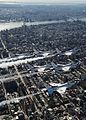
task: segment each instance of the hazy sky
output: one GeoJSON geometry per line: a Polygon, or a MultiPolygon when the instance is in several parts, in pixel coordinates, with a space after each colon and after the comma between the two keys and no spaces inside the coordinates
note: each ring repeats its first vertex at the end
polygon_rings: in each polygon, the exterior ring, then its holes
{"type": "Polygon", "coordinates": [[[52,3],[79,3],[77,2],[82,3],[86,2],[86,0],[0,0],[0,1],[5,2],[3,1],[10,2],[35,2],[35,3],[39,2],[52,3]]]}

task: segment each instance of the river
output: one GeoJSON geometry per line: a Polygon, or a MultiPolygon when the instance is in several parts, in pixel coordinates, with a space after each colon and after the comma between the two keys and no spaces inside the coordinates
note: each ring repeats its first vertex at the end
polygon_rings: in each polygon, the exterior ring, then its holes
{"type": "MultiPolygon", "coordinates": [[[[9,29],[8,30],[15,28],[21,27],[23,24],[23,22],[9,22],[7,23],[0,23],[0,31],[3,30],[9,29]]],[[[28,22],[24,23],[28,26],[35,25],[40,25],[45,24],[43,25],[47,24],[58,23],[62,23],[66,21],[64,20],[60,20],[54,21],[56,20],[52,21],[44,21],[32,22],[28,22]]],[[[76,22],[77,20],[77,18],[71,18],[73,19],[68,19],[68,21],[72,21],[71,22],[75,20],[76,22]]],[[[86,22],[86,18],[81,18],[78,20],[82,20],[80,21],[86,22]]]]}
{"type": "MultiPolygon", "coordinates": [[[[0,23],[0,31],[3,30],[9,29],[7,30],[20,27],[23,25],[23,22],[9,22],[7,23],[0,23]]],[[[57,20],[59,21],[46,21],[32,22],[26,22],[25,25],[29,26],[33,25],[37,25],[48,24],[57,23],[66,22],[62,20],[57,20]]]]}

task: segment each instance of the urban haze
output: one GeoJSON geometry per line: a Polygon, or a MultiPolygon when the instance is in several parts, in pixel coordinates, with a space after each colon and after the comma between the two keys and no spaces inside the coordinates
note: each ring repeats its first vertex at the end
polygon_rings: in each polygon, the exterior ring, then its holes
{"type": "Polygon", "coordinates": [[[0,120],[86,120],[86,7],[85,0],[80,1],[78,0],[50,0],[52,1],[46,0],[43,1],[39,0],[25,0],[27,1],[19,0],[0,0],[0,120]]]}

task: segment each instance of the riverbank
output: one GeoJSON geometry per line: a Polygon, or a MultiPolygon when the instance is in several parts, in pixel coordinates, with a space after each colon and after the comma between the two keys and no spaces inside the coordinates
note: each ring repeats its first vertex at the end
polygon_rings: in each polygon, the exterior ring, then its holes
{"type": "MultiPolygon", "coordinates": [[[[16,28],[20,27],[25,24],[23,22],[9,22],[3,23],[5,22],[1,23],[0,24],[0,31],[8,29],[9,30],[15,28],[16,28]]],[[[36,22],[38,21],[34,22],[26,22],[25,25],[29,26],[34,25],[40,25],[45,24],[43,25],[47,24],[60,23],[67,22],[64,20],[56,20],[58,21],[54,20],[52,21],[40,21],[36,22]]],[[[86,22],[86,18],[81,18],[79,19],[75,18],[71,18],[67,20],[67,21],[71,22],[79,20],[83,22],[86,22]]]]}

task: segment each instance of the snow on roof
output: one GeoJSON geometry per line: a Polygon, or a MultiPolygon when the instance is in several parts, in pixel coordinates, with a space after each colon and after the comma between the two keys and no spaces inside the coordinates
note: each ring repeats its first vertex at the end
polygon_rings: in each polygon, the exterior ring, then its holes
{"type": "Polygon", "coordinates": [[[40,67],[42,68],[38,68],[38,72],[44,72],[45,68],[46,67],[40,67]]]}
{"type": "Polygon", "coordinates": [[[42,54],[44,55],[42,56],[46,57],[51,53],[47,52],[42,54]]]}
{"type": "Polygon", "coordinates": [[[69,56],[73,54],[73,52],[72,51],[68,51],[64,53],[65,55],[69,56]]]}
{"type": "Polygon", "coordinates": [[[62,67],[62,70],[66,72],[70,70],[70,66],[64,66],[66,67],[62,67]]]}

